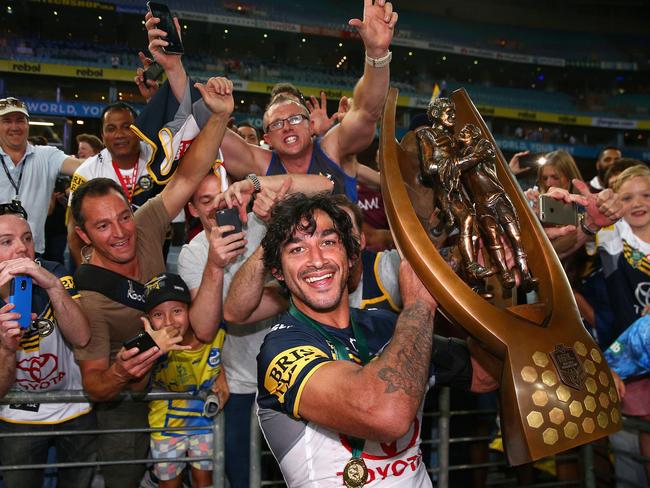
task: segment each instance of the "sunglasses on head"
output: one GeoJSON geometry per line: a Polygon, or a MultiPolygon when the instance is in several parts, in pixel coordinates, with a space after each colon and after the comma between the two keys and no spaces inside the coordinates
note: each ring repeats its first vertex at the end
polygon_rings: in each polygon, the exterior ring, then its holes
{"type": "Polygon", "coordinates": [[[25,220],[29,219],[26,211],[18,200],[14,200],[9,203],[4,203],[0,204],[0,215],[4,215],[8,214],[13,215],[21,215],[25,220]]]}
{"type": "Polygon", "coordinates": [[[8,98],[0,99],[0,110],[5,108],[8,107],[14,107],[19,108],[26,109],[24,102],[14,97],[6,97],[8,98]]]}

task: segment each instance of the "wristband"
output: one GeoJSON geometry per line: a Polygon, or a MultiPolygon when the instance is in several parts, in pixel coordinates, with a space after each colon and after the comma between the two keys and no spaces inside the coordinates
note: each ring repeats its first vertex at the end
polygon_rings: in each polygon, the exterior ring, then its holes
{"type": "Polygon", "coordinates": [[[595,231],[589,228],[585,222],[584,213],[580,219],[580,227],[581,229],[586,235],[591,236],[595,236],[600,229],[595,230],[595,231]]]}
{"type": "Polygon", "coordinates": [[[257,175],[253,173],[246,175],[245,179],[249,180],[252,183],[253,187],[253,194],[258,194],[261,190],[261,183],[257,175]]]}
{"type": "Polygon", "coordinates": [[[392,59],[392,53],[390,50],[385,56],[378,58],[371,58],[366,52],[365,59],[366,63],[375,68],[380,68],[389,65],[392,59]]]}

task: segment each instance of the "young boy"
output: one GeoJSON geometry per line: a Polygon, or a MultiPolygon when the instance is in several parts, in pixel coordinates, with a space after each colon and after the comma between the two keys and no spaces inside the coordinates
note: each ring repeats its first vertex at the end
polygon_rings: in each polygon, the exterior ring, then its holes
{"type": "MultiPolygon", "coordinates": [[[[177,392],[213,392],[218,396],[220,408],[226,402],[229,394],[221,359],[221,351],[226,332],[220,327],[211,343],[202,343],[196,337],[190,325],[189,316],[190,292],[185,283],[178,274],[164,273],[155,277],[146,284],[145,303],[148,318],[154,331],[167,327],[176,327],[183,338],[179,345],[190,347],[185,350],[174,350],[161,357],[152,370],[150,381],[151,388],[177,392]]],[[[175,430],[151,433],[151,450],[153,459],[165,459],[183,457],[213,456],[213,437],[210,429],[214,420],[203,415],[204,401],[198,398],[194,400],[157,400],[150,402],[149,423],[151,428],[205,426],[205,430],[179,431],[175,430]]],[[[154,464],[154,472],[160,481],[159,487],[182,487],[182,473],[185,462],[166,462],[154,464]]],[[[208,461],[191,462],[192,487],[203,487],[212,485],[212,463],[208,461]]]]}

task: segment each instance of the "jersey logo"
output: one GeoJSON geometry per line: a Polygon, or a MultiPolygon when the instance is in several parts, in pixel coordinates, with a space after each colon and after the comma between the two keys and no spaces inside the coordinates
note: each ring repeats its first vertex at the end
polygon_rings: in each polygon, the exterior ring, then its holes
{"type": "Polygon", "coordinates": [[[74,289],[74,281],[72,277],[72,276],[67,275],[65,276],[59,278],[59,279],[63,285],[66,290],[74,289]]]}
{"type": "Polygon", "coordinates": [[[212,368],[217,367],[221,362],[220,348],[212,348],[209,353],[209,358],[208,356],[207,364],[212,368]]]}
{"type": "Polygon", "coordinates": [[[280,404],[284,404],[284,398],[288,389],[292,387],[302,370],[313,361],[319,358],[329,358],[326,354],[318,348],[311,346],[299,346],[283,351],[274,357],[267,369],[264,380],[264,386],[267,391],[277,397],[280,404]]]}

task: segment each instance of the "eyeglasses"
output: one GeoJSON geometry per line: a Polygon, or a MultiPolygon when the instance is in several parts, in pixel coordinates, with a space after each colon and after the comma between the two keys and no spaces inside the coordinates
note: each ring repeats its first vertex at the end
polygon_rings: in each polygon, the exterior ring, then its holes
{"type": "Polygon", "coordinates": [[[18,200],[14,200],[9,203],[4,203],[0,204],[0,215],[4,215],[8,214],[13,215],[20,215],[26,220],[28,219],[28,215],[26,211],[18,200]]]}
{"type": "Polygon", "coordinates": [[[23,109],[27,110],[26,109],[25,103],[20,100],[14,97],[6,97],[8,98],[0,99],[0,110],[4,109],[8,107],[14,107],[23,109]]]}
{"type": "Polygon", "coordinates": [[[304,120],[309,120],[308,116],[304,114],[298,114],[290,116],[284,119],[275,120],[268,125],[265,131],[268,132],[279,130],[283,128],[285,124],[285,121],[289,123],[289,125],[296,125],[300,124],[304,120]]]}

